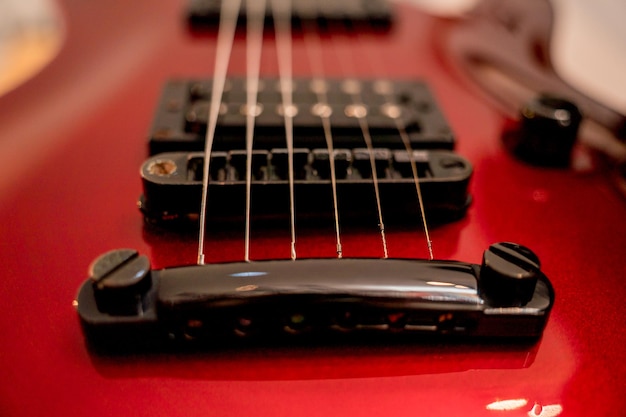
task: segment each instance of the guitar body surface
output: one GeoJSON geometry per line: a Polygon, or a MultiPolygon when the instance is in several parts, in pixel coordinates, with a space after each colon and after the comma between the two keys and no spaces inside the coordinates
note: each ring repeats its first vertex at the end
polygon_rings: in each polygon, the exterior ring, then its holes
{"type": "MultiPolygon", "coordinates": [[[[454,152],[473,165],[467,204],[463,193],[461,215],[430,227],[436,264],[420,266],[425,272],[461,268],[474,279],[474,265],[481,265],[483,252],[495,242],[514,242],[531,249],[541,261],[541,270],[554,290],[554,304],[542,336],[535,340],[429,337],[407,340],[382,336],[355,342],[280,339],[273,343],[121,353],[96,353],[85,340],[74,302],[94,259],[114,249],[132,248],[149,259],[151,268],[172,288],[184,288],[198,277],[178,282],[168,269],[197,263],[197,233],[187,224],[182,231],[147,223],[137,204],[143,192],[140,168],[149,157],[149,138],[164,85],[171,79],[209,79],[213,74],[217,38],[215,29],[197,33],[187,28],[185,1],[61,1],[67,40],[56,58],[37,75],[0,98],[0,258],[2,281],[0,299],[0,416],[341,416],[620,416],[625,411],[626,335],[624,331],[626,203],[602,168],[584,175],[567,170],[532,167],[517,160],[502,145],[500,134],[509,121],[473,90],[448,62],[441,45],[452,24],[403,3],[393,3],[393,26],[356,35],[324,32],[320,39],[324,75],[333,79],[419,80],[428,86],[455,137],[454,152]]],[[[281,278],[271,284],[277,293],[290,289],[291,238],[288,218],[252,220],[249,255],[253,261],[280,260],[281,278]]],[[[220,278],[225,285],[244,259],[244,227],[208,225],[204,255],[207,264],[231,263],[220,278]]],[[[386,221],[387,249],[393,265],[429,257],[418,211],[411,221],[386,221]]],[[[332,216],[297,222],[297,259],[337,258],[336,236],[332,216]]],[[[341,227],[343,258],[383,258],[377,217],[347,223],[341,227]]],[[[294,30],[292,58],[294,77],[311,78],[310,52],[302,35],[294,30]]],[[[279,73],[273,33],[265,31],[260,76],[275,79],[279,73]]],[[[246,76],[245,31],[236,33],[228,73],[239,78],[246,76]]],[[[359,293],[344,272],[336,284],[326,277],[333,294],[359,293]]],[[[412,276],[407,273],[386,283],[389,293],[412,276]]],[[[164,286],[162,300],[179,300],[164,286]]],[[[204,306],[192,294],[190,311],[204,306]]],[[[373,268],[362,267],[374,288],[373,268]]],[[[242,292],[255,287],[248,274],[242,292]]]]}

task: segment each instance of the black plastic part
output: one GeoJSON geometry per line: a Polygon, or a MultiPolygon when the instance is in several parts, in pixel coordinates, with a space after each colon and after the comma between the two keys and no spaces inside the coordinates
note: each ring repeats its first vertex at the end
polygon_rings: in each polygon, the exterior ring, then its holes
{"type": "Polygon", "coordinates": [[[96,302],[99,308],[108,311],[121,315],[134,315],[143,309],[141,298],[151,287],[150,262],[145,255],[140,256],[135,250],[128,249],[110,251],[102,255],[93,262],[90,268],[90,274],[96,302]]]}
{"type": "MultiPolygon", "coordinates": [[[[200,153],[164,153],[150,158],[142,165],[141,172],[144,192],[140,202],[140,208],[149,223],[165,226],[178,226],[185,222],[195,224],[199,214],[202,188],[201,175],[205,157],[200,153]],[[156,167],[169,166],[169,171],[156,167]]],[[[459,219],[464,215],[472,199],[467,191],[473,168],[469,162],[451,151],[413,151],[426,213],[430,221],[441,223],[459,219]]],[[[421,218],[417,194],[408,153],[403,150],[374,149],[383,215],[388,223],[419,223],[421,218]]],[[[294,186],[296,214],[300,220],[334,218],[332,188],[329,176],[328,153],[326,149],[295,149],[294,154],[294,186]]],[[[338,209],[343,222],[358,221],[369,218],[378,219],[369,156],[366,149],[336,149],[338,209]]],[[[289,186],[286,166],[286,152],[283,148],[262,153],[262,158],[253,163],[253,174],[251,184],[251,200],[252,214],[256,219],[289,217],[289,186]]],[[[232,151],[224,165],[222,153],[218,155],[220,169],[215,172],[213,158],[210,164],[211,177],[209,183],[207,220],[222,222],[228,220],[239,221],[244,218],[246,203],[245,169],[233,161],[232,151]]],[[[237,151],[236,160],[242,155],[237,151]]]]}
{"type": "Polygon", "coordinates": [[[492,244],[484,253],[481,269],[481,295],[495,306],[524,306],[533,298],[540,267],[539,260],[533,252],[522,246],[512,243],[505,243],[492,244]]]}
{"type": "MultiPolygon", "coordinates": [[[[465,338],[534,339],[541,336],[554,301],[554,293],[548,278],[538,270],[534,271],[536,280],[531,297],[526,302],[494,303],[483,297],[485,282],[486,267],[462,262],[383,259],[315,259],[317,260],[244,262],[152,270],[153,285],[141,293],[143,309],[134,315],[121,314],[97,302],[99,289],[89,280],[82,286],[77,297],[77,309],[86,339],[93,347],[109,350],[140,349],[158,349],[166,346],[215,345],[238,343],[248,344],[255,340],[279,341],[286,338],[308,337],[313,344],[324,340],[347,339],[367,335],[375,337],[415,336],[419,339],[438,336],[456,336],[465,338]]],[[[501,264],[498,273],[505,277],[517,274],[517,265],[501,264]]]]}
{"type": "MultiPolygon", "coordinates": [[[[330,24],[345,24],[349,27],[355,27],[377,29],[388,29],[392,22],[392,10],[388,2],[384,0],[343,0],[339,2],[331,0],[291,0],[292,24],[297,30],[305,22],[313,23],[323,28],[330,24]]],[[[222,0],[191,0],[188,9],[188,19],[192,29],[210,29],[218,26],[220,10],[222,0]]],[[[238,26],[244,26],[246,21],[245,2],[243,1],[238,26]]],[[[266,25],[270,27],[272,18],[269,0],[266,15],[266,25]]]]}
{"type": "Polygon", "coordinates": [[[550,167],[569,167],[572,149],[577,137],[579,126],[582,119],[582,115],[574,103],[557,97],[542,95],[526,104],[521,111],[521,121],[517,131],[505,132],[503,138],[506,145],[517,157],[526,162],[534,165],[550,167]]]}
{"type": "MultiPolygon", "coordinates": [[[[367,120],[373,144],[376,148],[404,149],[395,119],[389,116],[389,105],[399,116],[399,123],[404,126],[413,149],[453,149],[455,137],[425,83],[413,81],[359,80],[360,95],[367,111],[367,120]]],[[[149,150],[151,155],[166,152],[184,152],[203,151],[212,84],[210,80],[172,80],[165,86],[150,133],[149,150]]],[[[245,79],[229,79],[224,92],[213,145],[213,151],[228,151],[236,149],[245,149],[246,112],[242,110],[246,104],[245,79]]],[[[313,112],[318,100],[310,79],[296,79],[293,83],[293,103],[299,109],[294,118],[294,147],[312,149],[327,148],[321,118],[313,112]]],[[[255,133],[254,148],[267,150],[286,147],[284,119],[279,110],[281,98],[278,88],[278,79],[268,78],[260,80],[262,88],[257,98],[263,110],[255,119],[255,133]]],[[[365,146],[358,119],[346,115],[346,108],[353,104],[354,98],[343,90],[347,81],[335,80],[326,80],[327,101],[332,111],[330,118],[334,147],[351,149],[365,146]]]]}

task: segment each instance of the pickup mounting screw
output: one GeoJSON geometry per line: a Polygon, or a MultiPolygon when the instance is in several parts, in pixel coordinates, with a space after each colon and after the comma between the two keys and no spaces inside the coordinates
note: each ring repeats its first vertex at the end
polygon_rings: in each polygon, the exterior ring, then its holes
{"type": "Polygon", "coordinates": [[[167,159],[165,160],[156,160],[152,162],[148,165],[147,170],[151,175],[164,176],[168,176],[174,174],[177,170],[177,166],[175,162],[171,160],[167,159]]]}

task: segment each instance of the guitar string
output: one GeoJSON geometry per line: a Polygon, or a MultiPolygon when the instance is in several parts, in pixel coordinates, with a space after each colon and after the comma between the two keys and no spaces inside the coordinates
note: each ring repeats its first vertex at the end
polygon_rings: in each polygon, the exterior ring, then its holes
{"type": "Polygon", "coordinates": [[[334,224],[336,235],[336,249],[337,257],[341,259],[343,256],[343,249],[341,241],[339,213],[338,207],[337,186],[335,162],[333,139],[331,127],[330,117],[332,113],[332,109],[328,102],[328,97],[327,92],[328,84],[324,76],[323,61],[321,50],[321,44],[319,36],[314,36],[313,33],[317,33],[316,28],[308,21],[302,18],[302,23],[303,39],[311,68],[313,85],[318,86],[314,90],[317,100],[317,110],[315,113],[321,120],[329,158],[330,178],[333,198],[334,224]]]}
{"type": "Polygon", "coordinates": [[[246,47],[247,72],[246,79],[246,90],[247,94],[245,114],[246,114],[246,203],[245,226],[244,259],[246,262],[250,262],[250,236],[251,202],[252,162],[252,152],[254,137],[255,120],[262,110],[258,102],[259,79],[262,45],[266,6],[266,0],[246,1],[247,26],[246,47]]]}
{"type": "MultiPolygon", "coordinates": [[[[226,77],[226,71],[230,54],[240,1],[228,2],[231,7],[222,4],[222,11],[220,15],[220,29],[218,35],[218,47],[209,118],[207,128],[203,182],[203,190],[198,258],[198,264],[204,264],[204,237],[209,176],[210,155],[218,113],[226,77]],[[230,22],[231,26],[223,24],[230,22]]],[[[291,258],[296,260],[295,243],[295,217],[293,163],[293,113],[289,110],[294,108],[292,104],[291,47],[290,5],[288,1],[272,0],[278,50],[280,79],[288,153],[290,200],[291,234],[291,258]]],[[[258,71],[260,64],[260,43],[252,38],[259,48],[247,48],[251,51],[248,61],[255,62],[249,58],[258,52],[258,61],[255,78],[251,63],[248,68],[248,84],[246,138],[247,149],[246,208],[246,227],[245,260],[249,261],[250,203],[252,137],[254,129],[254,120],[257,109],[258,71]]],[[[368,151],[376,199],[384,257],[388,256],[375,161],[371,136],[366,117],[366,108],[361,98],[360,91],[352,91],[354,115],[359,122],[368,151]]],[[[430,258],[433,259],[432,242],[429,237],[415,159],[406,130],[397,116],[394,121],[408,153],[419,202],[430,258]]],[[[337,252],[340,259],[342,254],[339,227],[334,156],[330,131],[330,121],[327,115],[322,118],[329,154],[337,239],[337,252]]],[[[327,103],[325,91],[316,91],[320,103],[327,103]]],[[[260,15],[248,5],[249,17],[260,15]]],[[[346,62],[340,59],[345,72],[346,62]]],[[[253,23],[252,32],[259,30],[253,23]]],[[[315,79],[319,82],[322,78],[318,75],[315,79]]],[[[260,26],[262,33],[263,15],[260,26]]],[[[324,74],[318,68],[317,74],[324,74]]],[[[262,35],[256,38],[262,41],[262,35]]],[[[257,4],[261,8],[258,2],[247,2],[257,4]]],[[[389,102],[390,94],[386,93],[389,102]]],[[[316,62],[315,58],[309,61],[316,62]]],[[[342,54],[336,54],[341,58],[342,54]]]]}
{"type": "MultiPolygon", "coordinates": [[[[429,232],[422,193],[420,183],[420,178],[414,152],[410,142],[410,138],[406,129],[405,125],[401,120],[401,108],[394,109],[393,98],[393,91],[383,89],[383,94],[387,103],[393,107],[389,107],[388,116],[394,120],[395,125],[404,147],[408,155],[417,197],[422,222],[422,226],[425,236],[430,261],[434,259],[433,247],[429,232]]],[[[366,55],[368,66],[377,74],[386,74],[390,71],[380,71],[380,66],[388,62],[380,54],[379,48],[362,48],[363,44],[362,36],[357,31],[356,36],[360,47],[366,51],[363,55],[366,55]],[[379,55],[375,57],[372,56],[373,50],[379,55]],[[374,71],[374,67],[378,67],[378,71],[374,71]]]]}
{"type": "Polygon", "coordinates": [[[400,122],[399,118],[394,118],[396,126],[398,130],[403,143],[408,154],[417,196],[422,222],[423,231],[424,231],[430,260],[434,260],[432,241],[430,237],[425,211],[423,198],[421,190],[420,181],[414,153],[410,143],[410,139],[404,125],[400,122]]]}
{"type": "Polygon", "coordinates": [[[208,193],[210,165],[210,159],[223,92],[226,81],[226,75],[230,58],[238,16],[240,9],[241,0],[229,0],[221,2],[220,17],[217,42],[217,49],[216,53],[210,105],[205,140],[204,160],[200,217],[198,250],[197,263],[202,266],[205,260],[204,245],[205,241],[206,215],[208,199],[208,193]]]}
{"type": "MultiPolygon", "coordinates": [[[[363,102],[360,87],[360,83],[354,79],[346,78],[344,81],[344,91],[350,95],[352,100],[352,107],[348,106],[346,109],[346,115],[357,119],[368,154],[377,210],[378,224],[383,252],[383,258],[387,259],[389,256],[381,202],[377,169],[376,167],[373,143],[367,118],[367,108],[363,102]]],[[[351,54],[351,50],[344,54],[337,50],[336,37],[343,39],[347,36],[343,33],[350,28],[341,28],[334,29],[332,33],[340,33],[340,35],[330,35],[330,41],[343,73],[346,74],[354,74],[353,67],[353,60],[346,60],[346,55],[351,54]]],[[[331,24],[331,26],[337,26],[337,24],[331,24]]]]}
{"type": "Polygon", "coordinates": [[[292,102],[293,87],[292,66],[291,14],[291,0],[271,0],[271,6],[274,23],[278,60],[278,70],[279,74],[283,116],[284,120],[287,151],[288,151],[288,175],[290,207],[291,255],[292,260],[297,259],[296,248],[295,212],[293,145],[293,120],[296,110],[292,102]]]}

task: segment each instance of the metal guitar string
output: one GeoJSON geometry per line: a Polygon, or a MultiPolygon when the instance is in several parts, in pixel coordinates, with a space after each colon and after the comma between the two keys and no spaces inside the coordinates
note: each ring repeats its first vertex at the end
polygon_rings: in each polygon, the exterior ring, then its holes
{"type": "Polygon", "coordinates": [[[218,32],[217,47],[212,87],[211,98],[205,143],[201,208],[200,213],[199,238],[197,263],[203,266],[205,257],[204,250],[204,246],[206,222],[206,215],[208,194],[210,159],[215,133],[216,126],[224,88],[226,81],[226,75],[230,58],[238,16],[240,9],[241,0],[230,0],[221,2],[220,19],[218,32]]]}
{"type": "Polygon", "coordinates": [[[372,180],[374,188],[379,222],[379,227],[383,248],[384,258],[388,259],[388,252],[385,229],[383,219],[380,195],[378,180],[378,174],[376,169],[373,149],[373,145],[368,123],[366,119],[367,115],[365,110],[366,108],[362,101],[359,93],[353,93],[352,96],[355,107],[354,116],[358,120],[366,146],[368,150],[369,157],[372,174],[372,180]]]}
{"type": "Polygon", "coordinates": [[[293,118],[297,111],[292,102],[293,79],[292,76],[292,51],[291,28],[291,0],[271,0],[271,7],[275,30],[278,59],[278,69],[280,81],[280,86],[282,102],[282,111],[284,119],[287,151],[288,151],[288,177],[289,187],[290,209],[291,251],[291,259],[296,260],[295,207],[294,184],[293,149],[293,118]]]}
{"type": "Polygon", "coordinates": [[[316,28],[307,21],[302,18],[302,25],[303,37],[312,70],[312,77],[314,88],[318,103],[312,108],[316,115],[320,117],[323,129],[329,157],[329,162],[331,185],[333,197],[333,204],[336,239],[336,250],[338,258],[342,258],[343,254],[340,233],[340,226],[338,206],[337,189],[334,149],[330,118],[332,110],[328,103],[327,90],[327,83],[324,78],[324,74],[320,40],[319,35],[314,37],[313,33],[317,33],[316,28]]]}
{"type": "Polygon", "coordinates": [[[247,94],[245,113],[246,115],[246,199],[245,238],[244,261],[250,262],[250,228],[252,160],[252,151],[254,136],[255,118],[259,115],[262,110],[258,103],[259,78],[261,55],[263,39],[263,30],[265,18],[266,4],[266,0],[246,1],[247,16],[246,58],[247,62],[246,90],[247,94]]]}
{"type": "MultiPolygon", "coordinates": [[[[210,157],[226,76],[240,4],[240,0],[222,2],[221,8],[213,86],[205,141],[205,161],[203,173],[202,202],[200,217],[198,264],[204,264],[204,247],[208,193],[210,157]]],[[[289,1],[271,0],[275,25],[280,77],[280,85],[288,155],[288,168],[290,196],[291,242],[291,258],[296,260],[295,239],[295,208],[293,158],[293,117],[296,111],[292,103],[291,48],[291,9],[289,1]]],[[[258,94],[260,57],[264,16],[265,0],[258,2],[247,2],[249,19],[248,26],[248,39],[253,45],[247,48],[248,74],[247,78],[246,131],[246,203],[245,260],[249,262],[252,146],[254,130],[254,120],[258,112],[258,94]]],[[[372,140],[366,117],[368,112],[361,98],[360,89],[356,88],[349,91],[354,105],[347,111],[358,120],[368,151],[376,200],[384,258],[388,257],[386,238],[372,140]]],[[[335,218],[338,258],[343,257],[340,236],[334,154],[327,101],[326,91],[322,88],[315,91],[318,98],[319,109],[328,149],[335,218]]],[[[419,203],[430,259],[433,259],[432,242],[429,236],[415,158],[406,131],[398,116],[393,118],[400,136],[408,154],[419,203]]],[[[314,82],[321,86],[325,86],[320,65],[315,68],[314,82]]],[[[307,48],[312,63],[321,62],[313,57],[312,48],[307,48]]],[[[343,55],[338,53],[339,61],[344,68],[348,65],[341,59],[343,55]]],[[[312,42],[310,34],[305,33],[305,41],[312,42]]],[[[386,100],[390,102],[391,92],[385,92],[386,100]]],[[[315,44],[318,49],[319,58],[319,38],[315,44]]]]}
{"type": "MultiPolygon", "coordinates": [[[[346,108],[346,116],[357,118],[368,153],[377,208],[378,220],[378,224],[380,233],[384,259],[388,259],[388,251],[385,228],[383,218],[377,171],[375,162],[373,145],[367,118],[367,108],[363,102],[361,96],[360,83],[353,79],[346,78],[344,82],[344,91],[350,95],[352,99],[353,105],[346,108]]],[[[353,74],[351,60],[346,60],[344,55],[337,50],[336,42],[333,42],[333,35],[330,40],[341,67],[344,74],[353,74]]],[[[340,33],[340,30],[347,30],[342,28],[333,32],[340,33]]]]}
{"type": "MultiPolygon", "coordinates": [[[[393,119],[399,135],[408,154],[410,164],[414,183],[418,200],[422,222],[422,226],[424,231],[430,260],[434,259],[433,249],[427,222],[417,167],[415,157],[405,125],[400,120],[401,110],[398,106],[397,111],[388,110],[387,116],[393,119]]],[[[366,60],[372,68],[380,63],[386,62],[383,58],[379,56],[375,58],[371,56],[371,51],[366,60]]],[[[387,103],[393,106],[393,92],[390,87],[389,89],[381,89],[387,103]]],[[[378,74],[388,73],[388,71],[377,71],[378,74]]],[[[361,42],[361,38],[357,32],[356,37],[361,42]]],[[[393,86],[390,82],[389,87],[393,86]]]]}
{"type": "Polygon", "coordinates": [[[400,136],[408,154],[413,176],[413,181],[415,185],[420,211],[422,220],[422,224],[425,235],[430,260],[434,259],[432,244],[432,240],[430,239],[428,227],[425,212],[424,205],[415,158],[405,126],[400,121],[397,116],[394,120],[400,136]]]}

